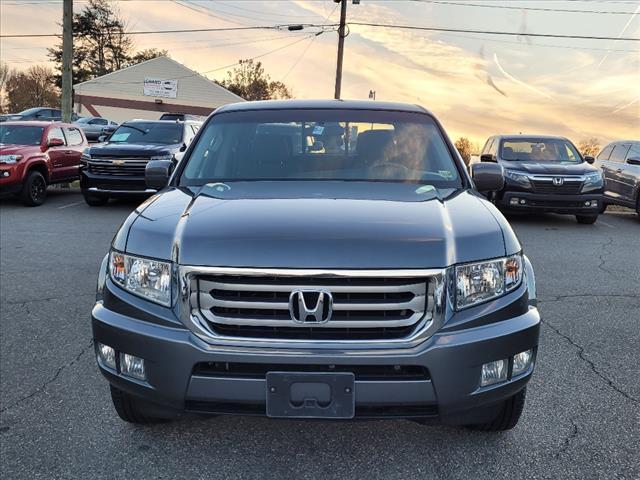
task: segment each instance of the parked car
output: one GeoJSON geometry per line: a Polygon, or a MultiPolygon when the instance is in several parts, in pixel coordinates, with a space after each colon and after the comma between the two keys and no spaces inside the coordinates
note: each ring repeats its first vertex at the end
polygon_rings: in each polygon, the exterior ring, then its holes
{"type": "Polygon", "coordinates": [[[114,132],[118,126],[116,122],[100,117],[83,117],[73,122],[77,125],[84,131],[86,138],[90,141],[97,141],[102,136],[107,136],[114,132]]]}
{"type": "Polygon", "coordinates": [[[604,179],[604,201],[602,211],[610,204],[619,205],[635,209],[639,216],[640,214],[640,141],[615,141],[603,148],[596,158],[597,166],[602,168],[604,179]]]}
{"type": "Polygon", "coordinates": [[[84,135],[77,126],[70,124],[43,122],[5,122],[0,125],[0,194],[17,194],[26,206],[39,206],[45,201],[48,184],[71,182],[79,179],[80,156],[88,144],[84,135]]]}
{"type": "MultiPolygon", "coordinates": [[[[9,114],[6,121],[41,121],[58,122],[62,120],[62,113],[60,109],[45,107],[36,107],[27,109],[17,114],[9,114]]],[[[78,117],[77,114],[73,113],[71,119],[75,121],[78,117]]]]}
{"type": "Polygon", "coordinates": [[[160,116],[159,120],[183,121],[191,120],[200,122],[205,121],[206,117],[190,114],[172,112],[168,113],[165,113],[160,116]]]}
{"type": "Polygon", "coordinates": [[[603,201],[603,180],[601,171],[593,166],[594,158],[588,156],[583,158],[571,141],[565,138],[554,136],[510,135],[495,135],[487,140],[480,157],[481,162],[496,162],[505,168],[505,184],[503,189],[491,195],[492,200],[501,210],[509,212],[549,212],[575,215],[578,223],[589,224],[596,222],[603,201]]]}
{"type": "Polygon", "coordinates": [[[91,206],[101,206],[106,204],[110,198],[121,197],[145,197],[157,192],[145,185],[145,167],[150,160],[168,160],[177,163],[176,157],[183,153],[199,129],[201,122],[187,121],[183,122],[167,121],[133,120],[122,124],[111,135],[104,144],[96,145],[86,149],[83,156],[80,184],[86,203],[91,206]]]}
{"type": "Polygon", "coordinates": [[[504,181],[501,166],[478,163],[471,168],[475,184],[435,116],[418,106],[370,101],[261,101],[222,106],[209,118],[177,167],[169,160],[151,160],[145,168],[148,187],[163,190],[139,206],[121,226],[101,266],[92,323],[98,366],[109,382],[116,412],[126,422],[147,423],[185,411],[209,414],[246,414],[282,418],[412,418],[420,421],[465,424],[488,430],[506,430],[516,425],[524,407],[526,386],[534,369],[540,324],[533,269],[508,221],[477,190],[501,190],[504,181]],[[302,131],[324,136],[325,125],[343,125],[341,151],[330,152],[298,139],[302,131]],[[288,127],[274,134],[276,124],[288,127]]]}

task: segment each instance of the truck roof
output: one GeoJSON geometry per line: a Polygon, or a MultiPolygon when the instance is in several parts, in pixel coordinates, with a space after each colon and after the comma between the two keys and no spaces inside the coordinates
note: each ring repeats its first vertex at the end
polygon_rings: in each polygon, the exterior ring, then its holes
{"type": "Polygon", "coordinates": [[[295,100],[277,100],[255,101],[229,104],[221,107],[216,111],[219,113],[223,112],[244,111],[271,110],[304,109],[334,109],[347,110],[351,109],[358,110],[397,111],[432,114],[425,109],[418,105],[395,102],[387,102],[367,100],[295,100]]]}

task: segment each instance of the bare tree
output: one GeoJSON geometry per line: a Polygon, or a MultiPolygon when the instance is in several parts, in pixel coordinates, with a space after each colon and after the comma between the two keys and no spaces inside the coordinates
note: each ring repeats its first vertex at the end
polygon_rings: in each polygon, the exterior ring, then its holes
{"type": "Polygon", "coordinates": [[[247,100],[260,100],[290,98],[292,97],[290,89],[283,83],[279,81],[272,81],[267,73],[266,74],[261,62],[255,62],[251,59],[240,60],[238,65],[231,71],[227,72],[227,79],[220,82],[221,85],[237,95],[247,100]]]}
{"type": "Polygon", "coordinates": [[[51,68],[43,65],[35,65],[25,71],[17,72],[13,72],[9,77],[6,83],[8,110],[14,112],[18,112],[31,107],[59,107],[59,91],[54,84],[53,80],[55,73],[51,68]]]}
{"type": "Polygon", "coordinates": [[[600,142],[598,138],[593,137],[587,138],[581,140],[578,144],[578,148],[583,156],[591,156],[595,157],[599,153],[600,149],[600,142]]]}
{"type": "Polygon", "coordinates": [[[11,74],[9,67],[6,63],[0,61],[0,113],[7,113],[6,104],[6,86],[11,74]]]}

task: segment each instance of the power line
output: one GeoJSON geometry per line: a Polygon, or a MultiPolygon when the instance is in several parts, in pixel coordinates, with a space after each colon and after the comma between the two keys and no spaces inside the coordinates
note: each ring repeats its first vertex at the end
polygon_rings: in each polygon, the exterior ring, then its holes
{"type": "Polygon", "coordinates": [[[392,24],[386,24],[363,22],[355,21],[357,22],[349,22],[349,25],[376,27],[385,28],[393,28],[409,30],[461,33],[465,33],[489,35],[520,36],[547,38],[582,39],[583,40],[600,40],[623,41],[640,41],[640,38],[628,37],[589,36],[574,35],[556,34],[526,33],[513,32],[495,31],[471,30],[420,26],[392,24]]]}
{"type": "Polygon", "coordinates": [[[576,9],[553,8],[547,7],[533,7],[509,5],[498,5],[460,2],[444,0],[410,0],[419,3],[428,3],[444,5],[472,7],[517,10],[534,11],[547,12],[573,13],[596,14],[630,15],[635,12],[621,11],[603,11],[576,9]]]}

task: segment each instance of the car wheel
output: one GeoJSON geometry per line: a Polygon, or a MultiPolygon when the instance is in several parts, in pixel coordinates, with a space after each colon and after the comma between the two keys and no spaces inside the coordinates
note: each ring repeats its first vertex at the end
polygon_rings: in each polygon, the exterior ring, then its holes
{"type": "Polygon", "coordinates": [[[126,422],[144,425],[167,422],[169,418],[162,418],[154,415],[148,411],[143,402],[112,385],[110,385],[111,396],[113,405],[119,417],[126,422]]]}
{"type": "Polygon", "coordinates": [[[598,215],[576,215],[576,219],[579,224],[593,224],[597,221],[598,215]]]}
{"type": "Polygon", "coordinates": [[[499,414],[492,421],[480,424],[470,425],[468,427],[475,430],[496,432],[510,430],[516,426],[520,418],[524,408],[526,396],[526,387],[505,401],[504,402],[499,414]]]}
{"type": "Polygon", "coordinates": [[[109,198],[107,197],[103,197],[95,196],[87,194],[84,194],[84,199],[86,203],[90,206],[103,206],[107,204],[109,200],[109,198]]]}
{"type": "Polygon", "coordinates": [[[23,204],[27,206],[38,206],[43,204],[47,194],[47,185],[46,180],[40,172],[36,171],[33,171],[28,174],[26,181],[24,182],[22,191],[20,195],[20,198],[23,204]]]}

